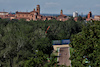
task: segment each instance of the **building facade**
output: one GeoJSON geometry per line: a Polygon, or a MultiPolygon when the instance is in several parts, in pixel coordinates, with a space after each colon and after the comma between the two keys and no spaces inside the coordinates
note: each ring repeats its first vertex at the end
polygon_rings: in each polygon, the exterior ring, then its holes
{"type": "Polygon", "coordinates": [[[42,19],[42,15],[40,15],[40,5],[37,5],[36,10],[34,9],[33,11],[29,12],[18,12],[17,10],[16,15],[16,19],[23,19],[21,18],[28,20],[26,21],[33,20],[41,20],[42,19]]]}
{"type": "Polygon", "coordinates": [[[12,19],[10,20],[15,19],[15,14],[13,14],[6,12],[0,12],[0,18],[5,19],[12,19]]]}
{"type": "Polygon", "coordinates": [[[92,12],[89,12],[87,17],[89,20],[92,16],[92,12]]]}
{"type": "Polygon", "coordinates": [[[89,21],[94,20],[92,16],[92,12],[90,11],[87,16],[86,22],[87,21],[89,21]]]}
{"type": "Polygon", "coordinates": [[[100,15],[95,15],[94,18],[95,19],[93,20],[100,21],[100,15]]]}
{"type": "Polygon", "coordinates": [[[8,18],[12,20],[13,19],[18,19],[18,20],[22,19],[26,19],[26,21],[35,20],[33,21],[41,20],[45,20],[43,21],[48,20],[52,20],[53,19],[61,21],[66,21],[70,18],[68,17],[67,16],[63,14],[63,10],[61,10],[60,15],[56,17],[57,16],[42,16],[40,13],[40,5],[37,5],[36,7],[36,11],[35,8],[33,11],[29,12],[22,12],[16,11],[16,13],[14,14],[10,14],[7,12],[0,12],[0,18],[5,19],[3,18],[8,18]]]}
{"type": "Polygon", "coordinates": [[[0,12],[0,15],[8,15],[10,13],[6,12],[0,12]]]}
{"type": "Polygon", "coordinates": [[[73,12],[73,17],[78,17],[78,12],[76,11],[77,12],[73,12]]]}
{"type": "Polygon", "coordinates": [[[61,10],[60,14],[56,19],[56,20],[63,21],[67,21],[68,19],[68,17],[67,16],[63,14],[63,10],[61,10]]]}

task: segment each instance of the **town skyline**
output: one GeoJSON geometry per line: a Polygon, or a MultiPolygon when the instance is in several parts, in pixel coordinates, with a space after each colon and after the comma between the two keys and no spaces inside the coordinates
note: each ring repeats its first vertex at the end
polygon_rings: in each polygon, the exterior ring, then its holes
{"type": "Polygon", "coordinates": [[[79,14],[83,13],[83,15],[89,14],[87,13],[90,11],[91,11],[93,15],[100,15],[100,11],[99,13],[100,9],[99,10],[100,7],[99,1],[100,3],[100,1],[88,0],[89,1],[85,0],[84,1],[80,0],[82,1],[77,0],[73,1],[75,0],[62,0],[64,1],[58,0],[50,0],[52,1],[42,0],[43,1],[39,0],[32,0],[34,1],[30,0],[31,1],[23,0],[19,0],[21,1],[17,0],[16,1],[10,0],[5,0],[7,1],[3,0],[0,0],[0,9],[1,7],[0,11],[10,12],[14,12],[19,11],[24,12],[28,11],[29,12],[33,10],[36,6],[37,5],[39,4],[41,6],[41,10],[40,13],[43,14],[59,14],[60,10],[62,9],[64,14],[71,14],[76,11],[78,11],[79,14]]]}

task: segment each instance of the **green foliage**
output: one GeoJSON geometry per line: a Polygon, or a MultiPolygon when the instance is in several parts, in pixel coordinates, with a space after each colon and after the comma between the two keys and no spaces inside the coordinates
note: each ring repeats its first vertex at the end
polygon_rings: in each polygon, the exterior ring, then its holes
{"type": "Polygon", "coordinates": [[[83,27],[82,32],[81,32],[77,34],[72,36],[71,41],[72,39],[71,45],[74,50],[73,51],[71,54],[71,59],[70,57],[72,64],[72,66],[77,67],[88,67],[89,65],[93,67],[100,67],[100,58],[99,60],[100,56],[100,22],[96,21],[92,21],[94,22],[89,22],[86,24],[87,25],[83,27]],[[88,59],[89,63],[85,63],[86,59],[85,61],[85,58],[82,57],[86,56],[88,59]]]}
{"type": "Polygon", "coordinates": [[[48,57],[45,53],[44,55],[42,51],[38,51],[34,53],[36,54],[28,60],[26,61],[24,66],[27,67],[43,67],[45,65],[43,64],[47,62],[47,57],[48,57]]]}
{"type": "Polygon", "coordinates": [[[25,19],[17,20],[1,19],[0,20],[0,65],[3,67],[23,67],[25,62],[26,67],[29,63],[31,66],[36,63],[37,67],[38,65],[42,66],[46,64],[48,65],[46,66],[51,65],[51,67],[56,64],[55,63],[55,62],[52,58],[52,62],[48,63],[47,64],[45,59],[48,57],[46,56],[50,57],[50,53],[51,54],[53,49],[52,44],[52,40],[59,39],[66,39],[70,38],[72,34],[75,34],[81,31],[82,25],[82,23],[78,22],[73,21],[75,20],[70,20],[63,22],[54,20],[46,21],[39,21],[41,20],[36,21],[30,20],[32,21],[25,21],[25,19]],[[40,54],[36,54],[35,51],[36,50],[38,50],[40,54]],[[46,31],[49,25],[50,27],[50,28],[47,32],[46,34],[46,31]],[[34,58],[37,56],[39,58],[34,58]],[[32,62],[33,61],[35,62],[32,62]]]}
{"type": "Polygon", "coordinates": [[[78,17],[78,21],[83,21],[82,17],[79,15],[78,17]]]}

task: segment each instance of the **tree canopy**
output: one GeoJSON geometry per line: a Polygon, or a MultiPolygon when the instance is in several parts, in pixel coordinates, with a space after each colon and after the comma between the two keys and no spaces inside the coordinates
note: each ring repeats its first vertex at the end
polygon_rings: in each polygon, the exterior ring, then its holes
{"type": "Polygon", "coordinates": [[[75,67],[89,67],[89,65],[93,67],[100,67],[100,22],[98,21],[94,21],[92,22],[88,22],[84,27],[83,25],[82,31],[77,34],[73,35],[72,34],[71,40],[72,42],[71,43],[72,49],[74,49],[72,53],[71,51],[71,59],[70,57],[72,64],[72,66],[75,67]]]}
{"type": "MultiPolygon", "coordinates": [[[[76,22],[73,20],[69,20],[64,22],[60,21],[53,20],[47,21],[39,21],[41,20],[35,21],[25,21],[24,19],[18,20],[0,19],[0,66],[3,67],[23,67],[25,65],[28,67],[30,66],[28,65],[33,65],[35,64],[41,66],[55,65],[56,62],[54,60],[54,63],[50,63],[48,64],[48,62],[46,60],[47,57],[50,57],[53,49],[52,44],[52,40],[68,39],[70,38],[72,34],[76,34],[81,31],[82,25],[84,23],[76,22]],[[47,32],[48,33],[45,33],[48,27],[49,25],[50,27],[47,32]],[[39,54],[34,51],[38,50],[39,52],[39,54]],[[47,65],[45,65],[46,63],[47,65]]],[[[52,60],[53,62],[53,59],[52,60]]]]}

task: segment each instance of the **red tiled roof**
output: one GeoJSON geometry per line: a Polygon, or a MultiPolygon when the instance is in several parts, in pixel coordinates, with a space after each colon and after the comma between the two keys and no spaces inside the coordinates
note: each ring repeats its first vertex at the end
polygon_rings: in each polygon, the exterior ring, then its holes
{"type": "Polygon", "coordinates": [[[47,18],[52,18],[52,16],[47,16],[47,18]]]}
{"type": "Polygon", "coordinates": [[[31,14],[28,12],[16,12],[16,14],[31,14]]]}
{"type": "Polygon", "coordinates": [[[36,11],[32,11],[29,13],[34,12],[38,12],[36,11]]]}
{"type": "Polygon", "coordinates": [[[9,13],[7,12],[0,12],[1,13],[9,13]]]}
{"type": "Polygon", "coordinates": [[[30,19],[28,17],[26,18],[17,17],[16,19],[30,19]]]}
{"type": "Polygon", "coordinates": [[[98,17],[100,17],[100,15],[95,15],[98,17]]]}
{"type": "Polygon", "coordinates": [[[60,15],[57,17],[68,17],[65,15],[60,15]]]}
{"type": "Polygon", "coordinates": [[[9,14],[10,17],[15,17],[15,14],[9,14]]]}
{"type": "Polygon", "coordinates": [[[43,18],[46,18],[46,16],[43,16],[43,18]]]}
{"type": "Polygon", "coordinates": [[[43,16],[39,14],[38,16],[43,16]]]}

